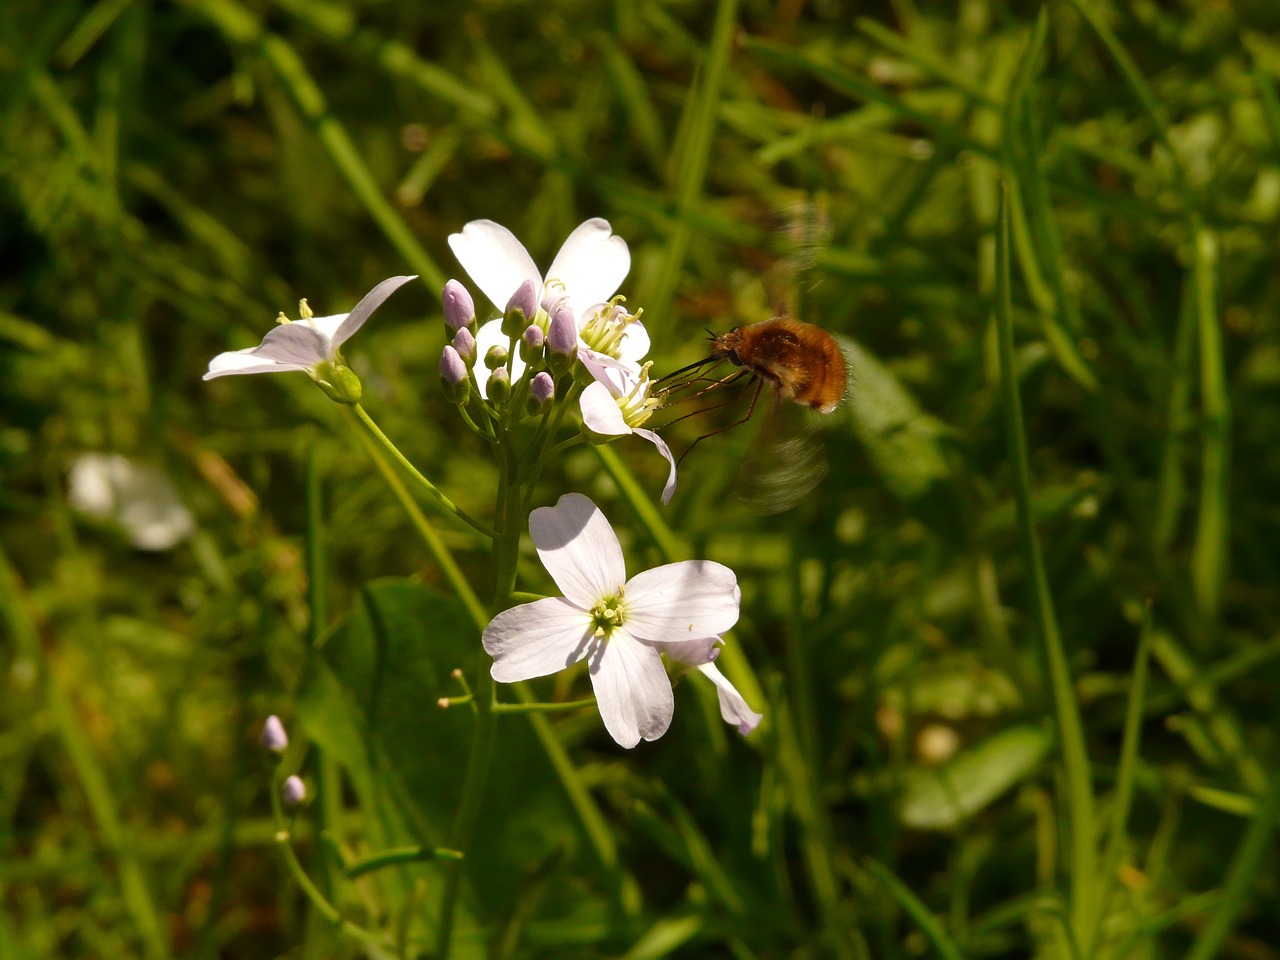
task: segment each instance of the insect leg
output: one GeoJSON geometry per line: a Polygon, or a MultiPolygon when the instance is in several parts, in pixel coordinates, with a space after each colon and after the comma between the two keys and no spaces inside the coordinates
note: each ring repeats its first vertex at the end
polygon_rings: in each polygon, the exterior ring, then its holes
{"type": "Polygon", "coordinates": [[[739,420],[698,437],[681,455],[677,462],[677,466],[701,441],[730,429],[748,421],[752,415],[764,385],[764,381],[756,378],[756,388],[746,414],[739,420]]]}

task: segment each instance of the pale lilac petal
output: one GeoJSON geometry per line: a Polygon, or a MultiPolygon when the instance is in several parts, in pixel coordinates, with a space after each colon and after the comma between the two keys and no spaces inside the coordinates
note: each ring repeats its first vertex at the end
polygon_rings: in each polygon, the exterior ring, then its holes
{"type": "Polygon", "coordinates": [[[588,611],[602,599],[615,593],[625,580],[624,558],[617,537],[601,511],[588,497],[571,492],[560,497],[555,507],[541,507],[531,512],[529,524],[530,533],[543,564],[567,599],[588,611]]]}
{"type": "Polygon", "coordinates": [[[669,474],[660,499],[664,505],[669,503],[674,493],[677,477],[677,463],[668,445],[656,432],[643,428],[637,428],[631,431],[636,435],[652,442],[658,451],[669,462],[669,474]]]}
{"type": "Polygon", "coordinates": [[[309,367],[330,358],[329,338],[304,320],[278,325],[268,332],[259,346],[252,349],[260,358],[309,367]]]}
{"type": "Polygon", "coordinates": [[[542,286],[542,278],[527,250],[508,229],[490,220],[477,220],[466,224],[460,233],[450,235],[448,242],[455,255],[472,280],[498,309],[502,310],[518,287],[526,280],[532,280],[539,290],[542,286]]]}
{"type": "Polygon", "coordinates": [[[580,319],[586,307],[609,300],[621,284],[630,269],[630,254],[626,243],[621,237],[613,236],[610,224],[606,220],[595,218],[586,221],[577,227],[564,242],[547,274],[547,281],[561,281],[580,319]]]}
{"type": "Polygon", "coordinates": [[[619,360],[602,353],[592,350],[579,340],[578,358],[594,379],[608,385],[614,396],[623,396],[632,383],[640,378],[641,366],[631,361],[619,360]]]}
{"type": "Polygon", "coordinates": [[[737,728],[738,732],[744,736],[751,732],[761,721],[763,715],[750,709],[745,700],[732,684],[713,663],[706,663],[698,666],[699,671],[709,678],[716,686],[722,719],[737,728]]]}
{"type": "Polygon", "coordinates": [[[332,336],[334,349],[338,348],[360,328],[372,313],[393,293],[403,285],[416,278],[416,275],[391,277],[379,283],[366,294],[351,311],[332,336]]]}
{"type": "MultiPolygon", "coordinates": [[[[483,366],[483,359],[492,346],[501,345],[510,352],[514,349],[510,339],[501,333],[502,320],[499,318],[491,321],[480,327],[475,336],[475,355],[477,359],[475,374],[478,390],[481,397],[487,399],[487,381],[489,373],[483,366]]],[[[512,361],[511,378],[513,382],[519,381],[526,367],[526,362],[521,359],[517,350],[512,361]]]]}
{"type": "Polygon", "coordinates": [[[201,379],[208,380],[229,375],[256,374],[303,370],[309,369],[313,364],[290,364],[263,358],[257,355],[258,347],[238,351],[221,353],[211,360],[207,371],[201,379]]]}
{"type": "Polygon", "coordinates": [[[584,424],[595,433],[610,436],[626,435],[633,431],[627,424],[621,410],[607,386],[601,382],[595,382],[585,388],[580,397],[580,408],[584,424]]]}
{"type": "Polygon", "coordinates": [[[603,723],[611,736],[623,747],[632,748],[642,739],[650,741],[662,736],[669,727],[674,711],[673,691],[660,656],[656,649],[635,639],[623,629],[615,629],[611,637],[598,654],[590,659],[590,676],[603,723]]]}
{"type": "Polygon", "coordinates": [[[316,317],[295,322],[304,324],[314,328],[324,335],[330,345],[325,354],[332,352],[335,335],[350,314],[339,314],[334,316],[316,317]]]}
{"type": "Polygon", "coordinates": [[[714,661],[718,655],[722,638],[715,636],[703,638],[669,642],[661,644],[660,651],[668,658],[690,666],[700,666],[714,661]]]}
{"type": "Polygon", "coordinates": [[[723,634],[738,620],[740,593],[734,572],[729,568],[713,561],[690,561],[667,564],[638,574],[626,583],[625,621],[627,628],[640,638],[650,642],[683,640],[723,634]]]}
{"type": "Polygon", "coordinates": [[[647,355],[651,345],[650,338],[643,324],[637,320],[627,325],[623,336],[618,346],[619,359],[630,363],[637,364],[647,355]]]}
{"type": "Polygon", "coordinates": [[[548,598],[517,606],[496,615],[483,632],[482,643],[485,649],[495,660],[490,674],[499,682],[516,682],[559,672],[585,656],[592,639],[594,624],[587,612],[563,598],[548,598]]]}

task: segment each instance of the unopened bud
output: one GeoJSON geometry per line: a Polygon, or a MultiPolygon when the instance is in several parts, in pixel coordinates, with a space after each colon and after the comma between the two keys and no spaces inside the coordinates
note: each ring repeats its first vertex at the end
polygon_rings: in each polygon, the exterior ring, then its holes
{"type": "Polygon", "coordinates": [[[511,339],[518,337],[532,319],[536,316],[538,303],[537,296],[537,287],[533,280],[527,279],[515,290],[505,308],[502,329],[503,333],[511,339]]]}
{"type": "Polygon", "coordinates": [[[464,328],[457,331],[451,344],[465,364],[469,367],[475,360],[476,342],[471,330],[464,328]]]}
{"type": "Polygon", "coordinates": [[[448,345],[443,348],[440,364],[440,372],[442,387],[446,398],[452,403],[462,403],[466,401],[470,382],[466,365],[453,346],[448,345]]]}
{"type": "Polygon", "coordinates": [[[362,384],[354,372],[342,362],[320,364],[310,372],[313,380],[328,397],[336,402],[353,405],[360,401],[362,394],[362,384]]]}
{"type": "Polygon", "coordinates": [[[494,370],[505,366],[509,356],[509,352],[507,348],[500,344],[496,344],[489,348],[484,358],[484,364],[489,370],[494,370]]]}
{"type": "Polygon", "coordinates": [[[284,803],[287,807],[296,807],[300,805],[306,800],[307,792],[304,781],[298,775],[291,775],[285,781],[281,789],[282,798],[284,803]]]}
{"type": "Polygon", "coordinates": [[[533,363],[541,358],[545,339],[545,332],[536,324],[531,324],[524,332],[521,339],[521,356],[528,363],[533,363]]]}
{"type": "Polygon", "coordinates": [[[554,372],[559,373],[569,370],[576,355],[578,342],[577,322],[569,305],[562,301],[551,316],[546,342],[549,364],[554,372]]]}
{"type": "Polygon", "coordinates": [[[445,285],[442,296],[445,321],[450,330],[457,331],[470,327],[475,322],[475,311],[473,299],[465,287],[458,280],[451,279],[445,285]]]}
{"type": "Polygon", "coordinates": [[[499,367],[492,372],[487,383],[487,397],[496,403],[504,403],[510,398],[511,390],[511,384],[508,372],[505,367],[499,367]]]}
{"type": "Polygon", "coordinates": [[[271,753],[280,754],[286,750],[288,745],[288,737],[284,727],[278,716],[270,715],[265,721],[260,739],[260,743],[263,749],[271,753]]]}
{"type": "Polygon", "coordinates": [[[553,378],[545,371],[540,371],[532,378],[529,388],[529,395],[528,412],[530,416],[542,411],[555,395],[555,387],[553,378]]]}

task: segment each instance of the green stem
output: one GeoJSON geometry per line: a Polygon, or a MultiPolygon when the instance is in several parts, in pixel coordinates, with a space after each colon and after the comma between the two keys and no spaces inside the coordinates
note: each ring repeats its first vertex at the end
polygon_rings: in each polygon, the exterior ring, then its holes
{"type": "Polygon", "coordinates": [[[360,404],[351,404],[351,409],[363,427],[392,454],[398,463],[412,476],[447,510],[459,519],[490,539],[494,539],[494,532],[472,517],[460,508],[419,471],[399,450],[396,446],[380,429],[360,404]]]}
{"type": "Polygon", "coordinates": [[[385,455],[383,447],[364,431],[359,431],[359,435],[367,451],[438,564],[442,572],[476,623],[482,628],[488,621],[488,615],[458,565],[385,455]]]}
{"type": "Polygon", "coordinates": [[[280,797],[282,778],[278,767],[271,780],[270,794],[273,814],[277,827],[275,839],[287,869],[316,910],[338,931],[373,948],[376,955],[381,955],[388,948],[375,934],[343,917],[341,913],[324,895],[312,881],[298,859],[291,845],[292,833],[285,819],[280,797]]]}
{"type": "Polygon", "coordinates": [[[459,851],[446,848],[415,846],[393,848],[376,853],[349,864],[343,869],[347,879],[354,879],[362,875],[385,867],[429,860],[459,861],[465,856],[459,851]]]}
{"type": "MultiPolygon", "coordinates": [[[[496,729],[496,687],[489,668],[489,655],[482,649],[478,652],[475,680],[476,725],[458,807],[450,833],[450,847],[465,852],[470,848],[492,760],[496,729]]],[[[518,482],[519,461],[509,435],[504,433],[499,438],[500,465],[499,486],[495,511],[496,533],[494,540],[495,559],[492,610],[496,613],[508,608],[515,581],[522,525],[521,518],[520,488],[518,482]]],[[[437,935],[436,956],[442,960],[448,958],[455,915],[463,877],[461,864],[454,864],[447,867],[437,935]]]]}
{"type": "Polygon", "coordinates": [[[1013,476],[1018,528],[1032,583],[1032,600],[1049,675],[1065,772],[1070,826],[1072,929],[1077,942],[1083,941],[1093,928],[1097,882],[1095,813],[1088,757],[1082,725],[1074,695],[1069,664],[1057,623],[1031,507],[1029,458],[1015,364],[1011,300],[1008,183],[1002,187],[997,245],[997,272],[998,292],[996,310],[1003,407],[1013,476]]]}

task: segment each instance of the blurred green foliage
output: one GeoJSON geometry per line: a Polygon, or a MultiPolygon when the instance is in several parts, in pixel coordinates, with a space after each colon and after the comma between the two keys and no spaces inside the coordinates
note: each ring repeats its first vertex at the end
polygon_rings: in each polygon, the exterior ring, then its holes
{"type": "MultiPolygon", "coordinates": [[[[383,276],[421,274],[348,345],[371,410],[404,451],[473,516],[487,513],[495,476],[438,391],[439,285],[457,271],[445,238],[473,218],[511,226],[543,265],[582,218],[605,215],[633,250],[627,304],[644,309],[659,374],[698,357],[705,333],[764,317],[778,303],[842,336],[853,371],[850,401],[822,422],[762,421],[699,445],[659,526],[621,490],[660,488],[659,460],[625,439],[610,450],[624,465],[577,450],[543,478],[546,503],[570,488],[590,494],[616,522],[636,570],[680,548],[733,566],[743,586],[743,619],[731,638],[761,678],[766,725],[744,742],[723,727],[704,688],[682,683],[672,732],[630,754],[614,748],[591,710],[549,719],[618,850],[611,866],[523,718],[504,718],[457,956],[1280,957],[1274,828],[1280,720],[1280,336],[1280,10],[1268,3],[883,3],[856,10],[841,2],[399,3],[298,0],[9,0],[0,19],[0,957],[359,955],[309,908],[279,864],[256,733],[272,711],[295,732],[289,768],[348,785],[299,820],[299,853],[347,915],[401,932],[405,955],[428,951],[439,873],[431,864],[389,869],[343,885],[314,823],[356,846],[431,829],[384,819],[448,806],[465,763],[466,715],[433,713],[455,662],[408,627],[386,635],[395,729],[357,727],[378,697],[360,683],[369,612],[388,600],[430,622],[456,617],[442,576],[337,408],[300,375],[199,382],[210,356],[252,344],[302,296],[321,314],[343,312],[383,276]],[[197,524],[169,551],[139,551],[119,526],[71,509],[66,476],[79,455],[97,450],[164,469],[197,524]],[[793,509],[770,515],[740,496],[770,472],[770,434],[800,429],[823,446],[827,477],[793,509]],[[328,615],[311,624],[304,545],[308,456],[320,481],[328,615]],[[410,798],[390,814],[382,782],[390,772],[410,798]],[[319,657],[312,643],[354,610],[319,657]]],[[[439,533],[475,583],[487,569],[476,541],[442,520],[439,533]]],[[[687,423],[672,432],[677,450],[700,431],[687,423]]],[[[543,583],[531,557],[521,584],[543,583]]]]}

